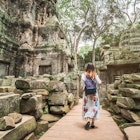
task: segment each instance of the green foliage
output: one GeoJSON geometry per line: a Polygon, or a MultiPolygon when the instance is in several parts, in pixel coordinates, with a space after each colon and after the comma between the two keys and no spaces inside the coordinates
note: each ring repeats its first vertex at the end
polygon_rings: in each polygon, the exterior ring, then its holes
{"type": "Polygon", "coordinates": [[[85,63],[92,62],[92,51],[89,51],[88,54],[86,54],[84,59],[85,63]]]}
{"type": "MultiPolygon", "coordinates": [[[[126,10],[126,5],[127,3],[129,7],[133,3],[129,0],[124,1],[100,0],[58,0],[57,7],[58,15],[60,23],[64,26],[63,27],[64,32],[68,39],[68,43],[72,43],[71,44],[70,46],[75,45],[75,36],[80,30],[85,23],[86,22],[89,26],[84,31],[83,36],[83,40],[90,40],[92,39],[94,44],[91,47],[96,48],[98,40],[99,40],[101,36],[103,39],[103,43],[106,44],[113,44],[118,45],[119,43],[121,31],[125,29],[124,25],[128,24],[128,22],[124,20],[126,16],[126,14],[124,17],[124,10],[126,10]]],[[[86,51],[85,52],[84,49],[79,52],[82,57],[84,58],[88,58],[87,54],[88,50],[86,51]]],[[[96,58],[95,59],[98,60],[100,56],[96,54],[96,58]]],[[[94,61],[94,60],[94,56],[92,60],[94,61]]],[[[95,54],[92,55],[95,56],[95,54]]]]}
{"type": "Polygon", "coordinates": [[[119,45],[120,39],[121,34],[116,35],[113,33],[107,33],[109,34],[104,34],[102,37],[102,45],[108,44],[113,45],[115,44],[117,47],[119,45]]]}
{"type": "Polygon", "coordinates": [[[92,51],[92,46],[88,44],[85,45],[80,47],[80,48],[78,52],[78,53],[82,58],[86,58],[85,57],[90,51],[92,51]]]}
{"type": "Polygon", "coordinates": [[[140,29],[140,22],[137,23],[135,28],[138,29],[140,29]]]}
{"type": "Polygon", "coordinates": [[[50,113],[49,112],[48,106],[45,106],[43,109],[43,113],[46,114],[50,113]]]}
{"type": "MultiPolygon", "coordinates": [[[[92,62],[92,46],[88,44],[87,44],[83,46],[79,49],[78,54],[84,59],[85,63],[90,62],[92,62]]],[[[99,51],[100,47],[96,47],[95,50],[95,59],[96,61],[100,61],[101,60],[100,55],[100,49],[99,51]]]]}
{"type": "Polygon", "coordinates": [[[79,32],[82,28],[85,22],[87,11],[89,5],[88,0],[58,0],[56,7],[58,13],[58,17],[59,21],[62,26],[63,31],[65,35],[67,38],[68,45],[71,47],[74,43],[75,38],[78,34],[79,32]]]}

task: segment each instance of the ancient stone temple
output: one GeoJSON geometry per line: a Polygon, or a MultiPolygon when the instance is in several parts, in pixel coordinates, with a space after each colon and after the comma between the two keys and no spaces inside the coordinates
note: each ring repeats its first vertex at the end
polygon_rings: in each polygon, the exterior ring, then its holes
{"type": "Polygon", "coordinates": [[[37,139],[52,126],[58,120],[72,109],[74,105],[78,103],[79,99],[79,78],[74,72],[67,73],[73,69],[73,63],[67,49],[67,47],[65,39],[57,18],[55,7],[56,0],[15,0],[0,0],[0,140],[4,139],[7,140],[26,140],[37,139]]]}
{"type": "Polygon", "coordinates": [[[117,77],[122,75],[125,74],[137,73],[140,72],[140,29],[132,29],[128,31],[126,31],[124,32],[121,37],[119,46],[114,46],[104,45],[101,49],[100,51],[102,62],[99,67],[100,71],[100,74],[102,78],[105,83],[110,83],[114,82],[115,79],[117,79],[117,77]]]}
{"type": "Polygon", "coordinates": [[[65,51],[66,47],[66,44],[63,33],[60,28],[59,22],[58,22],[54,4],[55,1],[45,0],[47,1],[39,0],[23,0],[25,1],[20,0],[16,1],[10,0],[0,0],[0,77],[8,75],[15,75],[16,77],[21,76],[29,76],[46,74],[55,74],[63,72],[68,72],[71,65],[71,59],[65,51]]]}

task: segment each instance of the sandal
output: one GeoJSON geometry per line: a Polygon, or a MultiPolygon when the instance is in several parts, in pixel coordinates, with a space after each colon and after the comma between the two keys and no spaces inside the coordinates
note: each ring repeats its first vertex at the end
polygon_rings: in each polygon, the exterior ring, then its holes
{"type": "Polygon", "coordinates": [[[92,129],[96,127],[93,125],[90,126],[92,129]]]}
{"type": "Polygon", "coordinates": [[[94,122],[92,122],[90,128],[95,128],[94,122]]]}
{"type": "Polygon", "coordinates": [[[85,126],[85,129],[88,130],[89,130],[90,124],[90,122],[88,121],[85,126]]]}

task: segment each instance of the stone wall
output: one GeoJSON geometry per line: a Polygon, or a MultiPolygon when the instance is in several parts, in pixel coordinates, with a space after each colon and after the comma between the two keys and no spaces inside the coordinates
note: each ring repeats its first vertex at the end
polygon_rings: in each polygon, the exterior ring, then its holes
{"type": "Polygon", "coordinates": [[[128,29],[130,30],[126,30],[122,35],[120,41],[120,47],[124,47],[126,49],[130,49],[132,51],[140,51],[140,40],[139,42],[140,36],[140,29],[128,29]]]}
{"type": "MultiPolygon", "coordinates": [[[[104,99],[103,106],[104,107],[109,111],[111,112],[112,116],[117,123],[124,132],[126,127],[137,126],[139,125],[140,127],[140,73],[135,73],[137,74],[125,74],[118,78],[114,83],[107,86],[107,98],[104,99]]],[[[128,135],[127,133],[126,135],[128,135]]]]}
{"type": "Polygon", "coordinates": [[[1,77],[7,75],[9,75],[9,73],[13,74],[14,67],[15,63],[15,58],[17,50],[19,46],[19,45],[16,39],[16,34],[14,34],[14,30],[16,29],[16,26],[13,21],[2,8],[0,5],[0,75],[1,77]]]}
{"type": "Polygon", "coordinates": [[[1,5],[0,6],[0,62],[0,66],[2,70],[0,72],[0,77],[7,75],[15,75],[16,77],[20,76],[37,75],[46,73],[51,74],[56,74],[60,72],[68,72],[68,69],[71,64],[70,58],[64,50],[66,49],[66,44],[63,33],[60,28],[61,28],[57,19],[57,15],[55,9],[55,3],[49,0],[44,1],[40,0],[31,0],[29,1],[25,0],[13,1],[9,0],[3,1],[5,0],[0,0],[1,5]]]}
{"type": "Polygon", "coordinates": [[[47,74],[41,75],[31,76],[16,78],[13,76],[7,76],[0,80],[0,139],[8,139],[11,137],[17,140],[22,139],[26,139],[26,137],[33,137],[33,140],[41,134],[45,132],[57,121],[72,109],[74,105],[79,102],[79,92],[80,85],[79,76],[74,73],[64,74],[66,73],[60,73],[62,74],[52,75],[47,74]],[[22,131],[22,135],[18,135],[21,133],[22,131]]]}

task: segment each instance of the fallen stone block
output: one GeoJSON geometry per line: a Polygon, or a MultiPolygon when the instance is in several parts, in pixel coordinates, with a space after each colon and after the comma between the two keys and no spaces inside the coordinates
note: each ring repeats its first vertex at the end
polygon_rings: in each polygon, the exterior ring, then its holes
{"type": "Polygon", "coordinates": [[[35,135],[33,131],[32,133],[26,136],[23,140],[35,140],[35,135]]]}
{"type": "Polygon", "coordinates": [[[68,105],[64,105],[66,106],[52,106],[50,107],[50,111],[52,114],[56,114],[61,115],[68,113],[70,109],[68,105]]]}
{"type": "Polygon", "coordinates": [[[15,124],[19,123],[19,121],[20,123],[22,119],[22,115],[18,113],[14,112],[15,113],[11,113],[7,115],[13,119],[15,124]]]}
{"type": "Polygon", "coordinates": [[[67,99],[68,93],[66,92],[55,92],[57,93],[53,93],[49,96],[49,100],[48,104],[51,105],[67,105],[68,101],[67,99]]]}
{"type": "Polygon", "coordinates": [[[46,132],[48,129],[48,121],[44,120],[39,120],[37,123],[37,127],[35,131],[35,135],[37,135],[41,133],[42,132],[46,132]]]}
{"type": "Polygon", "coordinates": [[[3,116],[5,117],[0,118],[0,130],[4,131],[7,130],[11,129],[15,127],[14,119],[8,116],[3,116]]]}
{"type": "Polygon", "coordinates": [[[15,112],[19,113],[20,111],[20,95],[19,94],[15,94],[11,92],[12,93],[0,93],[0,117],[6,116],[10,113],[15,112]]]}
{"type": "Polygon", "coordinates": [[[43,114],[41,118],[41,120],[45,120],[49,122],[50,123],[58,121],[61,117],[50,114],[43,114]]]}
{"type": "Polygon", "coordinates": [[[34,132],[36,128],[37,125],[34,117],[33,116],[23,115],[23,118],[21,122],[17,124],[16,125],[14,129],[5,131],[0,131],[0,140],[20,140],[24,138],[26,137],[24,136],[26,136],[32,132],[34,132]]]}

